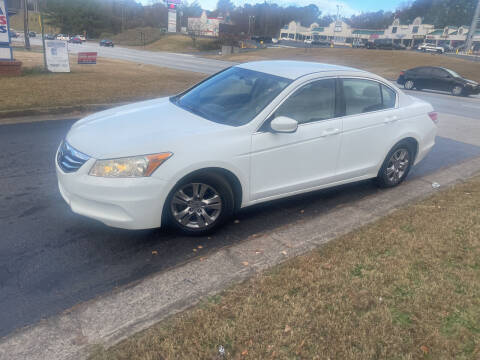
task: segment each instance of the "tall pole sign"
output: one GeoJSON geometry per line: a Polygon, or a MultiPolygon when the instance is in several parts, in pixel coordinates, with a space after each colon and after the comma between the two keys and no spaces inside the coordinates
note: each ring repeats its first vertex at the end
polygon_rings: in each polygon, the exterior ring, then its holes
{"type": "Polygon", "coordinates": [[[166,2],[167,7],[168,11],[168,23],[167,30],[169,33],[173,33],[177,32],[177,7],[180,3],[181,5],[181,0],[165,0],[166,2]]]}
{"type": "Polygon", "coordinates": [[[5,0],[0,0],[0,60],[13,60],[12,50],[10,46],[11,39],[10,38],[9,24],[8,11],[6,7],[5,0]]]}

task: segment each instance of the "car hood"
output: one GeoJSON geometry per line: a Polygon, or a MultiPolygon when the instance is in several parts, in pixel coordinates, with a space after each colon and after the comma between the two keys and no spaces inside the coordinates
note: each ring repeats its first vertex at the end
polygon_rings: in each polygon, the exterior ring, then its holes
{"type": "Polygon", "coordinates": [[[66,138],[67,142],[77,150],[97,159],[103,159],[132,156],[171,151],[174,152],[177,144],[189,137],[196,137],[204,133],[217,131],[231,127],[210,121],[189,112],[171,103],[167,97],[123,106],[94,114],[80,120],[73,125],[66,138]]]}
{"type": "Polygon", "coordinates": [[[468,84],[475,86],[477,86],[480,84],[477,82],[472,80],[466,79],[463,80],[468,84]]]}

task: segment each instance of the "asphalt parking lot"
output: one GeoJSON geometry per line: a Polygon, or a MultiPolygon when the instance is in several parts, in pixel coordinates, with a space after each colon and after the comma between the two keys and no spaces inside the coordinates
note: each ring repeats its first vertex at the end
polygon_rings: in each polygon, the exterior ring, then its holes
{"type": "MultiPolygon", "coordinates": [[[[151,274],[177,266],[195,258],[205,256],[223,247],[243,241],[252,235],[297,222],[300,218],[326,213],[341,205],[380,191],[369,181],[349,185],[261,205],[244,210],[230,223],[210,238],[187,238],[161,230],[131,231],[112,229],[100,223],[73,214],[62,199],[57,189],[54,167],[54,153],[73,121],[52,121],[0,126],[0,222],[0,338],[17,329],[66,310],[75,305],[134,282],[151,274]]],[[[426,159],[413,170],[409,178],[420,177],[480,155],[480,101],[476,98],[456,98],[433,93],[414,93],[423,98],[429,97],[433,104],[441,113],[440,131],[436,146],[426,159]]]]}

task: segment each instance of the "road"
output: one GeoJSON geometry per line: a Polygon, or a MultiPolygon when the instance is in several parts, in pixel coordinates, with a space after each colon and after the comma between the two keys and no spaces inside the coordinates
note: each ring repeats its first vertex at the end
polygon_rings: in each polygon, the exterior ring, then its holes
{"type": "MultiPolygon", "coordinates": [[[[205,256],[221,248],[247,239],[250,235],[294,223],[302,217],[300,210],[313,214],[328,211],[356,199],[377,193],[378,189],[368,181],[269,203],[243,210],[236,218],[239,222],[231,222],[210,238],[188,238],[160,230],[130,231],[111,229],[100,223],[73,214],[58,193],[54,168],[54,154],[59,143],[71,126],[72,120],[43,122],[2,126],[0,133],[0,213],[0,309],[0,337],[9,334],[16,329],[61,312],[77,304],[131,283],[151,274],[176,266],[197,257],[205,256]]],[[[423,97],[431,98],[436,105],[450,111],[441,114],[440,131],[436,146],[430,155],[412,171],[410,178],[421,177],[434,171],[480,155],[480,121],[477,107],[480,102],[476,99],[450,98],[434,93],[415,93],[423,97]],[[475,105],[471,112],[464,111],[475,105]]]]}
{"type": "MultiPolygon", "coordinates": [[[[215,73],[224,68],[234,65],[236,63],[199,57],[189,54],[183,54],[164,52],[148,51],[122,47],[100,47],[97,43],[91,42],[87,42],[83,44],[68,44],[70,53],[75,54],[79,52],[97,52],[99,56],[108,58],[135,62],[145,64],[166,67],[181,70],[211,74],[215,73]]],[[[41,45],[41,38],[31,38],[31,45],[41,45]]]]}

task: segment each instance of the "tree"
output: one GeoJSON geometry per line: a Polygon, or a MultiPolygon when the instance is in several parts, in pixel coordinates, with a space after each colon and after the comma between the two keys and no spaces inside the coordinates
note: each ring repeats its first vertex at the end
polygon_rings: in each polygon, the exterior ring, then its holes
{"type": "Polygon", "coordinates": [[[235,7],[231,0],[219,0],[217,4],[217,8],[216,9],[220,15],[226,16],[229,13],[233,11],[235,7]]]}

